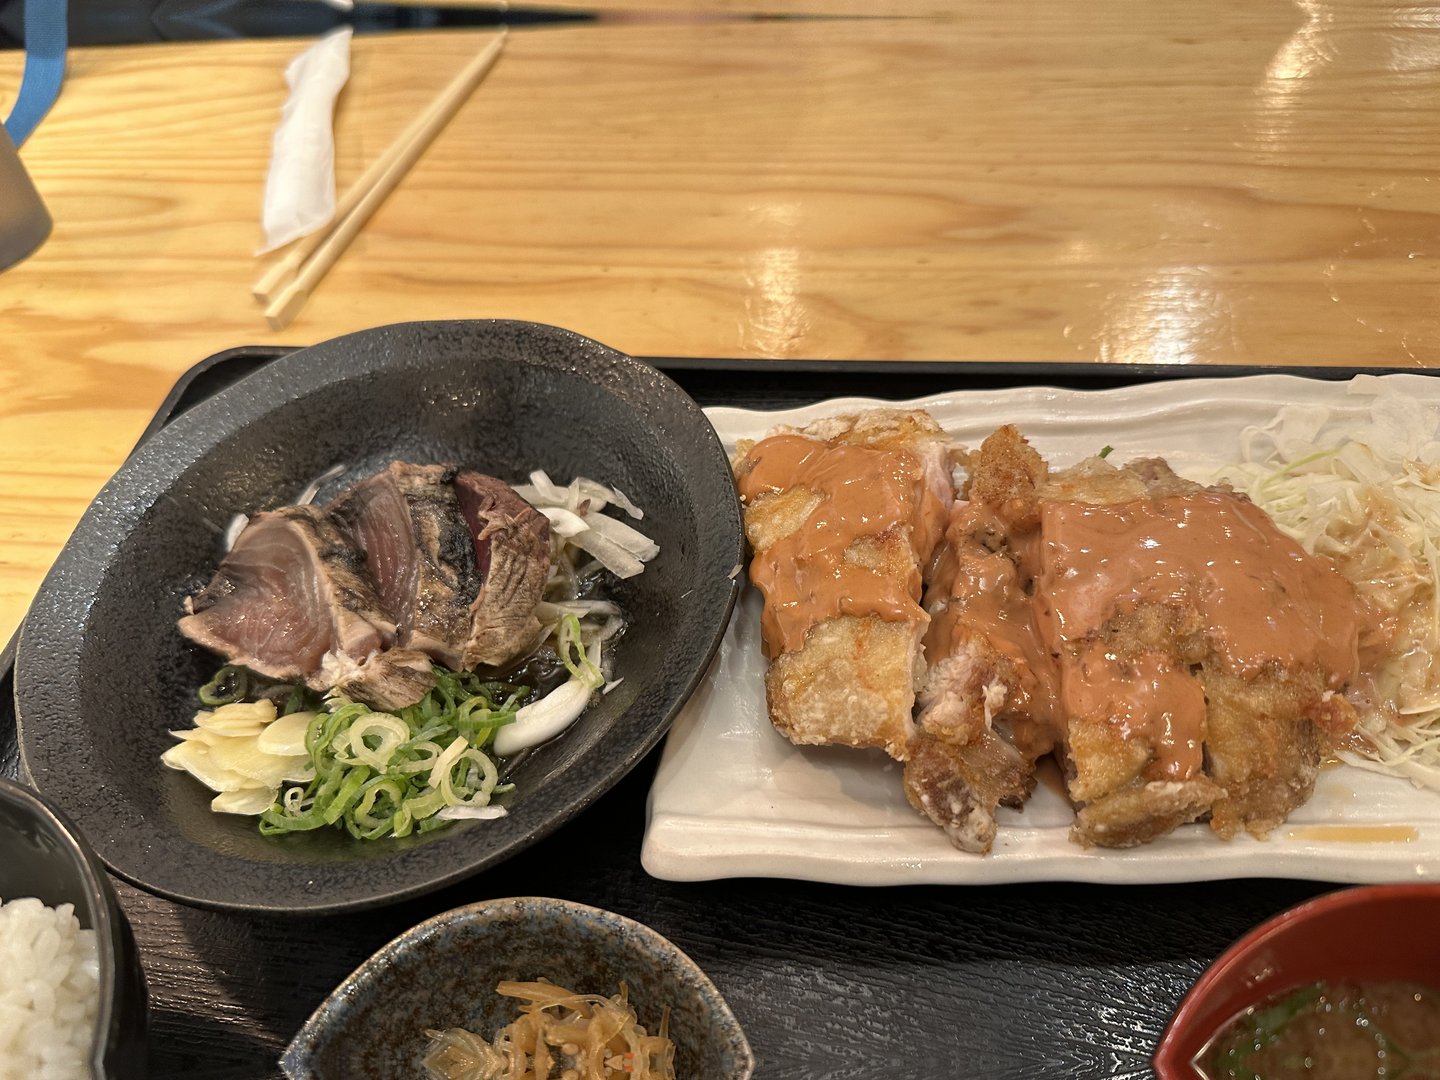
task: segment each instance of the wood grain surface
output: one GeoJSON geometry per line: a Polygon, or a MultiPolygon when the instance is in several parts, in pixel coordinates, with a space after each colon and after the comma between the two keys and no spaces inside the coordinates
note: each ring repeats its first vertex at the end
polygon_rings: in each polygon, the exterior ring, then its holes
{"type": "MultiPolygon", "coordinates": [[[[57,222],[42,251],[0,277],[0,636],[13,628],[68,532],[180,372],[214,350],[248,342],[306,343],[374,324],[414,318],[502,316],[556,322],[636,354],[858,359],[1041,360],[1429,365],[1440,356],[1437,231],[1440,15],[1426,6],[1374,3],[1107,0],[1100,4],[789,0],[782,4],[667,2],[638,6],[669,15],[517,31],[495,71],[333,269],[294,326],[272,335],[249,296],[269,142],[284,95],[283,67],[305,42],[273,40],[75,50],[62,99],[22,155],[57,222]],[[853,17],[753,20],[756,11],[853,17]]],[[[479,33],[410,33],[356,38],[352,77],[336,116],[338,179],[353,178],[486,39],[479,33]]],[[[21,57],[0,55],[0,102],[14,97],[21,57]]]]}

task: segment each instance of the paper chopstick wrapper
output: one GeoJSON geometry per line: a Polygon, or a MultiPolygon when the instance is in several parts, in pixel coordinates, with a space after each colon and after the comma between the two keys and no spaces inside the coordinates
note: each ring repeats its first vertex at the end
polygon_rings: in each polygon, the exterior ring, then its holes
{"type": "Polygon", "coordinates": [[[262,215],[264,242],[257,255],[272,251],[328,224],[335,212],[333,117],[335,102],[349,75],[352,28],[340,27],[296,57],[285,70],[290,93],[273,139],[272,158],[266,183],[262,215]]]}

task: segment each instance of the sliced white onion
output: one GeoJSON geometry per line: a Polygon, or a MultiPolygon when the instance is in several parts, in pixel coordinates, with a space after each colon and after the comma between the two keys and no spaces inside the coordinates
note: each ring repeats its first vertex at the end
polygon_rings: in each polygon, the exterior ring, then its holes
{"type": "Polygon", "coordinates": [[[496,819],[507,815],[506,807],[493,805],[479,806],[460,804],[445,807],[436,813],[437,818],[449,820],[472,819],[496,819]]]}
{"type": "Polygon", "coordinates": [[[329,481],[338,477],[344,473],[347,467],[343,464],[337,464],[324,472],[307,485],[295,500],[295,505],[308,505],[314,500],[322,486],[329,481]]]}
{"type": "Polygon", "coordinates": [[[586,640],[592,640],[596,642],[604,642],[610,640],[624,628],[625,620],[620,615],[612,615],[606,619],[605,623],[594,633],[588,636],[586,640]]]}
{"type": "Polygon", "coordinates": [[[643,510],[637,506],[617,488],[611,488],[609,491],[613,504],[623,510],[634,519],[642,520],[644,516],[643,510]]]}
{"type": "MultiPolygon", "coordinates": [[[[516,485],[513,490],[551,519],[553,528],[557,519],[564,519],[560,513],[552,516],[551,511],[567,511],[573,515],[583,514],[586,519],[602,520],[611,524],[598,526],[602,530],[609,530],[610,538],[628,547],[644,550],[655,546],[650,540],[617,520],[600,514],[607,506],[613,505],[637,520],[643,519],[644,512],[621,491],[585,477],[576,477],[567,488],[559,486],[541,469],[530,473],[531,484],[516,485]]],[[[572,534],[558,530],[560,535],[567,536],[572,534]]],[[[567,518],[567,528],[574,528],[567,518]]]]}
{"type": "Polygon", "coordinates": [[[493,746],[498,755],[507,756],[549,740],[567,728],[582,714],[590,699],[592,688],[588,681],[572,678],[543,698],[518,710],[515,721],[497,730],[493,746]]]}
{"type": "Polygon", "coordinates": [[[560,601],[541,601],[536,604],[534,614],[541,622],[556,623],[563,615],[574,614],[582,620],[591,615],[613,617],[621,615],[619,606],[610,601],[594,600],[562,600],[560,601]]]}
{"type": "Polygon", "coordinates": [[[544,470],[535,470],[530,473],[531,484],[538,499],[551,505],[560,506],[565,505],[568,493],[567,489],[555,484],[544,470]]]}
{"type": "Polygon", "coordinates": [[[659,547],[650,538],[618,520],[601,514],[590,514],[584,519],[593,531],[616,543],[643,561],[647,561],[659,553],[659,547]]]}
{"type": "Polygon", "coordinates": [[[589,501],[593,510],[603,509],[607,505],[613,504],[637,520],[643,518],[643,511],[618,489],[586,477],[577,477],[570,483],[567,505],[573,509],[581,501],[589,501]]]}
{"type": "Polygon", "coordinates": [[[590,524],[583,518],[569,510],[561,507],[542,506],[538,509],[549,521],[552,530],[555,534],[564,538],[572,538],[591,529],[590,524]]]}
{"type": "Polygon", "coordinates": [[[644,564],[642,560],[617,543],[591,529],[572,537],[571,542],[594,556],[598,562],[621,579],[633,577],[643,572],[644,564]]]}

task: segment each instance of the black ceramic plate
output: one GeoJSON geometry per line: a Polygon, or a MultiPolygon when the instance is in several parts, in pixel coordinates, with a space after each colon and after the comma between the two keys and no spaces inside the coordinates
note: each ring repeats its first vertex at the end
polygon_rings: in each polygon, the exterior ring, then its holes
{"type": "Polygon", "coordinates": [[[709,665],[734,601],[742,545],[739,514],[727,461],[713,430],[692,400],[655,369],[570,332],[524,322],[408,323],[361,332],[291,354],[185,414],[142,446],[95,499],[41,589],[20,637],[16,692],[22,759],[36,786],[73,819],[115,873],[164,897],[215,908],[314,913],[368,907],[423,893],[492,865],[552,831],[612,786],[658,741],[709,665]],[[172,729],[190,726],[196,689],[215,669],[217,658],[181,638],[175,626],[183,598],[207,580],[221,557],[221,530],[233,515],[281,505],[335,463],[349,468],[321,497],[397,458],[461,463],[516,481],[540,467],[560,481],[582,474],[617,486],[647,511],[643,524],[661,554],[614,594],[632,620],[612,654],[621,683],[561,737],[537,749],[516,768],[509,816],[396,841],[362,842],[338,831],[262,839],[252,818],[213,814],[205,787],[159,763],[172,729]]]}

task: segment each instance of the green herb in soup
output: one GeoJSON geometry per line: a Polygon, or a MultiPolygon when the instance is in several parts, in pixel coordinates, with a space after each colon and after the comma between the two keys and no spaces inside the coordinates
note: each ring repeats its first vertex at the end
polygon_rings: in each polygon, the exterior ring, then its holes
{"type": "Polygon", "coordinates": [[[1212,1038],[1194,1063],[1205,1080],[1366,1080],[1440,1080],[1440,989],[1405,981],[1345,981],[1314,983],[1241,1013],[1212,1038]]]}

